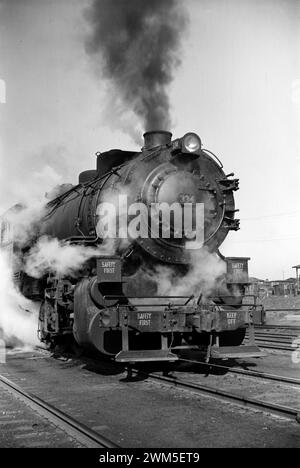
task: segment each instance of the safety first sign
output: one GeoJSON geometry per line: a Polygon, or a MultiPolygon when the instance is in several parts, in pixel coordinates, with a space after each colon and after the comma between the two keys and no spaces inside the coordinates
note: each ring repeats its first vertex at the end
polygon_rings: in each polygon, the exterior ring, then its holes
{"type": "Polygon", "coordinates": [[[102,257],[97,260],[97,275],[99,283],[112,282],[121,282],[121,259],[118,257],[108,257],[104,258],[102,257]]]}

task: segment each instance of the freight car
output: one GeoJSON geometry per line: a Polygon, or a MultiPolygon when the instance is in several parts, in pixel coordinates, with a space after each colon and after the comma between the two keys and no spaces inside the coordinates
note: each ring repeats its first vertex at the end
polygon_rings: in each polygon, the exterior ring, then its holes
{"type": "Polygon", "coordinates": [[[254,344],[253,316],[255,305],[245,293],[248,282],[248,258],[223,257],[218,250],[230,230],[239,230],[239,221],[235,217],[234,191],[238,190],[238,179],[233,178],[233,173],[226,175],[219,159],[210,151],[203,149],[201,139],[194,132],[172,140],[172,134],[164,130],[144,133],[144,147],[138,152],[115,149],[97,155],[97,168],[80,173],[77,186],[62,186],[59,194],[46,205],[46,212],[29,244],[18,250],[20,258],[43,236],[55,238],[64,243],[94,249],[92,255],[76,275],[60,275],[50,269],[42,278],[31,278],[20,267],[18,272],[19,286],[23,294],[32,299],[41,301],[38,332],[41,341],[54,345],[73,338],[82,348],[92,348],[121,362],[177,360],[176,349],[196,346],[205,349],[207,357],[219,357],[260,356],[261,352],[254,344]],[[208,257],[224,265],[224,271],[214,281],[214,286],[208,290],[201,274],[201,265],[208,257]],[[170,272],[177,285],[185,284],[184,294],[174,294],[171,284],[166,294],[160,295],[160,272],[170,272]],[[248,326],[252,340],[250,346],[241,346],[248,326]],[[194,276],[191,288],[186,280],[193,270],[195,275],[199,274],[199,285],[194,276]],[[163,216],[162,207],[171,207],[168,222],[163,216]],[[141,206],[138,218],[133,216],[136,205],[141,206]],[[111,214],[119,217],[109,225],[111,214]],[[106,227],[104,221],[102,207],[106,208],[106,227]],[[179,206],[184,210],[179,214],[175,211],[179,206]],[[118,228],[110,237],[112,226],[118,228]],[[124,222],[124,199],[126,205],[124,222]]]}

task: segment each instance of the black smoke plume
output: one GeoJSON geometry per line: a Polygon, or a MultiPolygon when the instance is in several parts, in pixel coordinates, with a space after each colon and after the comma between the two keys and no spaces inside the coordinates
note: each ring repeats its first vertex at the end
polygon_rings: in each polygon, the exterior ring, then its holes
{"type": "Polygon", "coordinates": [[[167,89],[173,78],[175,70],[180,63],[180,41],[187,22],[187,18],[183,8],[177,0],[94,0],[86,15],[92,28],[86,43],[86,49],[88,53],[99,57],[103,76],[114,85],[113,91],[118,99],[122,99],[122,107],[121,112],[125,113],[128,109],[133,111],[142,121],[145,130],[162,129],[168,130],[171,124],[170,113],[170,104],[167,89]]]}

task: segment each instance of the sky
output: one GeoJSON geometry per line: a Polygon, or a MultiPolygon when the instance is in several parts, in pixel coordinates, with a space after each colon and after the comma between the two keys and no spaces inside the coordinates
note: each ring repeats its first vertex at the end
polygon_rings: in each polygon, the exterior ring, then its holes
{"type": "MultiPolygon", "coordinates": [[[[181,62],[169,90],[173,123],[170,129],[175,137],[182,136],[190,130],[199,134],[205,147],[217,154],[222,161],[227,174],[233,172],[240,180],[240,190],[235,193],[241,230],[230,233],[220,249],[225,256],[250,256],[250,275],[265,279],[281,279],[296,275],[292,266],[300,263],[300,209],[299,196],[300,174],[300,2],[296,0],[185,0],[184,5],[190,20],[183,37],[180,53],[181,62]]],[[[122,126],[118,115],[106,110],[114,93],[83,46],[90,27],[84,14],[91,0],[0,0],[0,212],[24,198],[30,191],[33,195],[47,191],[54,183],[75,182],[81,170],[95,168],[95,152],[116,148],[137,150],[139,146],[132,138],[130,128],[143,132],[135,115],[129,115],[126,124],[122,126]]]]}

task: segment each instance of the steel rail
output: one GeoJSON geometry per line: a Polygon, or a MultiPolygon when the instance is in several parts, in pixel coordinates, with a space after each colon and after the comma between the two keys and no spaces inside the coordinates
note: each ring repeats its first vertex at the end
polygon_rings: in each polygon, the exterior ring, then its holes
{"type": "Polygon", "coordinates": [[[263,325],[255,325],[255,329],[257,330],[266,329],[274,329],[281,330],[279,329],[294,331],[300,331],[300,326],[284,325],[267,324],[263,325]]]}
{"type": "MultiPolygon", "coordinates": [[[[279,337],[278,339],[271,337],[267,337],[256,335],[255,334],[255,339],[257,342],[261,342],[272,343],[282,345],[288,345],[292,344],[294,337],[292,337],[289,339],[283,339],[279,337]]],[[[249,336],[246,335],[246,339],[249,339],[249,336]]]]}
{"type": "Polygon", "coordinates": [[[288,330],[290,329],[283,330],[279,330],[277,331],[273,329],[257,329],[255,326],[255,333],[259,335],[276,336],[288,337],[293,336],[298,336],[300,330],[288,330]]]}
{"type": "MultiPolygon", "coordinates": [[[[258,340],[268,342],[272,342],[280,344],[290,344],[292,341],[294,337],[289,337],[285,338],[279,337],[273,337],[263,336],[255,334],[255,339],[258,340]]],[[[248,338],[248,335],[246,335],[246,338],[248,338]]]]}
{"type": "MultiPolygon", "coordinates": [[[[299,334],[287,334],[273,333],[269,333],[265,332],[265,333],[255,331],[255,337],[263,337],[279,339],[290,339],[299,337],[299,334]]],[[[246,336],[250,334],[248,333],[246,333],[246,336]]]]}
{"type": "MultiPolygon", "coordinates": [[[[141,374],[155,381],[160,381],[169,385],[185,389],[194,391],[200,394],[209,395],[223,400],[227,400],[240,405],[253,408],[287,417],[300,423],[300,410],[282,405],[262,401],[251,398],[245,397],[241,395],[189,381],[184,381],[176,378],[168,377],[164,375],[160,375],[131,366],[121,367],[128,372],[128,376],[134,372],[137,374],[141,374]]],[[[285,383],[292,383],[300,386],[300,379],[284,378],[285,383]]],[[[271,380],[277,380],[279,377],[281,382],[284,380],[279,376],[268,374],[264,374],[264,376],[271,380]]],[[[260,375],[253,371],[248,371],[240,369],[245,373],[260,375]]],[[[105,438],[104,441],[111,443],[110,447],[118,447],[105,438]]],[[[206,364],[201,362],[195,361],[199,364],[206,364]]],[[[229,368],[235,373],[238,369],[234,370],[229,368]]],[[[4,378],[0,375],[0,381],[4,378]]],[[[219,367],[226,368],[226,366],[218,366],[219,367]]],[[[212,364],[207,363],[210,367],[212,364]]]]}
{"type": "Polygon", "coordinates": [[[0,384],[6,389],[19,398],[37,412],[54,424],[61,428],[74,438],[90,448],[119,448],[116,444],[104,436],[94,431],[78,421],[36,396],[27,392],[13,382],[0,374],[0,384]]]}
{"type": "MultiPolygon", "coordinates": [[[[256,335],[255,333],[255,341],[259,342],[272,343],[282,345],[287,345],[292,344],[293,340],[297,338],[292,337],[288,340],[289,339],[277,339],[270,337],[270,338],[262,336],[256,335]]],[[[249,339],[250,338],[246,335],[245,339],[249,339]]]]}
{"type": "Polygon", "coordinates": [[[300,385],[300,379],[293,378],[266,373],[265,372],[246,370],[248,369],[232,368],[227,366],[216,364],[182,358],[179,358],[179,361],[188,362],[192,364],[197,364],[201,366],[209,367],[222,370],[225,370],[231,373],[242,375],[251,376],[268,380],[276,381],[282,383],[287,384],[300,385]]]}
{"type": "Polygon", "coordinates": [[[284,311],[289,312],[300,312],[300,308],[267,308],[263,310],[266,312],[280,312],[284,311]]]}
{"type": "Polygon", "coordinates": [[[255,337],[255,340],[257,344],[262,343],[268,343],[273,345],[286,346],[291,346],[293,341],[294,340],[285,340],[287,341],[271,339],[263,338],[259,338],[255,337]]]}
{"type": "Polygon", "coordinates": [[[215,388],[189,381],[184,381],[179,379],[146,372],[139,369],[135,369],[131,368],[131,372],[133,370],[137,373],[143,374],[153,381],[161,382],[167,384],[172,387],[173,386],[189,390],[203,395],[215,397],[221,400],[236,403],[240,406],[252,408],[286,417],[300,422],[300,414],[298,409],[259,400],[252,398],[246,397],[242,395],[215,388]]]}
{"type": "Polygon", "coordinates": [[[256,340],[256,343],[259,347],[263,348],[267,348],[277,350],[288,351],[292,351],[293,349],[292,345],[288,347],[283,345],[284,346],[281,346],[278,344],[274,342],[268,342],[264,341],[256,340]]]}
{"type": "MultiPolygon", "coordinates": [[[[268,339],[268,337],[265,338],[256,334],[255,335],[255,341],[257,345],[263,348],[277,349],[279,350],[288,351],[292,351],[293,349],[293,338],[292,336],[290,340],[274,339],[272,338],[268,339]]],[[[246,335],[245,339],[249,341],[249,336],[246,335]]]]}

